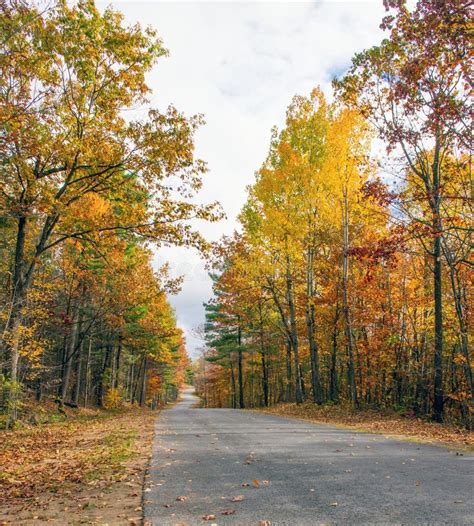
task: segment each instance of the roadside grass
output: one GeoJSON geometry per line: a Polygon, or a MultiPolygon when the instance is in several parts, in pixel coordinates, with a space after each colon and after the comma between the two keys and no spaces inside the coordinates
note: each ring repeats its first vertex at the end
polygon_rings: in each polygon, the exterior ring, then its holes
{"type": "Polygon", "coordinates": [[[266,408],[259,408],[254,410],[266,413],[318,423],[330,425],[359,432],[381,434],[387,437],[420,443],[435,445],[461,451],[474,451],[474,433],[451,424],[441,424],[410,416],[405,416],[397,412],[388,410],[384,411],[377,411],[373,409],[364,409],[358,410],[346,405],[335,405],[331,404],[319,406],[308,401],[299,405],[292,403],[284,403],[266,408]]]}
{"type": "Polygon", "coordinates": [[[68,416],[56,422],[48,417],[43,424],[30,425],[23,423],[14,430],[0,431],[0,524],[40,524],[44,521],[60,524],[84,523],[91,524],[130,524],[130,517],[135,519],[141,515],[141,499],[144,476],[150,456],[154,424],[157,413],[147,409],[129,407],[119,410],[68,410],[68,416]]]}

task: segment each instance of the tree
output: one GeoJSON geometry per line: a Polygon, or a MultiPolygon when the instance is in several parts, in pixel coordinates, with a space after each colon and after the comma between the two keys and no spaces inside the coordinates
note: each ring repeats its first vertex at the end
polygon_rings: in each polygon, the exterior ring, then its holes
{"type": "Polygon", "coordinates": [[[5,331],[10,363],[10,378],[14,385],[18,377],[19,338],[28,298],[40,262],[67,239],[77,239],[92,243],[94,233],[115,231],[125,236],[132,234],[154,242],[189,243],[201,248],[206,244],[199,234],[191,230],[186,220],[194,217],[213,220],[220,216],[215,205],[203,206],[192,203],[188,198],[199,189],[206,165],[193,157],[193,133],[203,120],[198,116],[188,119],[171,106],[165,113],[150,109],[146,120],[127,121],[122,111],[147,102],[148,89],[144,76],[166,52],[153,30],[123,26],[123,15],[108,7],[102,15],[91,0],[82,0],[71,6],[59,1],[42,12],[35,5],[13,0],[1,3],[2,34],[0,68],[0,120],[2,127],[0,145],[2,190],[0,200],[1,216],[16,230],[12,259],[11,300],[5,331]],[[110,223],[103,222],[99,213],[83,221],[76,221],[75,214],[89,203],[93,195],[106,207],[114,208],[110,223]],[[130,195],[135,206],[129,206],[130,195]]]}
{"type": "Polygon", "coordinates": [[[395,14],[387,16],[382,23],[383,28],[390,31],[390,37],[379,45],[354,56],[352,67],[343,79],[334,83],[341,98],[350,105],[359,109],[376,127],[381,138],[386,142],[388,151],[400,152],[407,164],[409,172],[417,177],[431,213],[430,225],[431,247],[425,247],[432,258],[434,286],[433,290],[435,339],[433,408],[435,421],[443,420],[444,393],[443,384],[443,331],[442,248],[444,227],[443,202],[445,195],[446,159],[456,148],[467,149],[470,124],[470,109],[469,96],[470,74],[466,59],[471,48],[467,27],[469,16],[469,2],[455,0],[444,2],[433,0],[418,3],[411,13],[403,1],[388,1],[386,7],[394,9],[395,14]]]}

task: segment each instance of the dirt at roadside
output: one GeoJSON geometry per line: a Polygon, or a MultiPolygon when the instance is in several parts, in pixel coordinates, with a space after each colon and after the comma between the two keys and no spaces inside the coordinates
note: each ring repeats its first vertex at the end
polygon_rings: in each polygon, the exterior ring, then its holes
{"type": "Polygon", "coordinates": [[[139,525],[143,523],[142,502],[142,492],[145,473],[150,460],[154,423],[158,413],[140,409],[130,409],[119,413],[100,414],[88,419],[34,427],[0,433],[0,525],[60,524],[121,525],[139,525]]]}

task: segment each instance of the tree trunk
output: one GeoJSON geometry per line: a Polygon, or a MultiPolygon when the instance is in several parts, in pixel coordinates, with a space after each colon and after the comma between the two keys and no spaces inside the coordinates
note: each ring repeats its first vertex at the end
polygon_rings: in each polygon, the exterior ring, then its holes
{"type": "Polygon", "coordinates": [[[268,377],[268,373],[266,361],[265,354],[263,351],[261,354],[262,376],[262,382],[263,398],[264,406],[268,408],[269,402],[269,394],[268,377]]]}
{"type": "Polygon", "coordinates": [[[285,402],[289,402],[293,401],[293,392],[294,394],[293,382],[291,350],[291,342],[288,335],[286,342],[286,398],[285,402]]]}
{"type": "Polygon", "coordinates": [[[115,355],[114,373],[113,382],[113,388],[118,389],[119,385],[119,381],[120,361],[122,348],[122,344],[120,339],[119,342],[115,355]]]}
{"type": "Polygon", "coordinates": [[[355,378],[354,353],[353,334],[349,305],[348,295],[349,247],[349,223],[348,202],[347,189],[344,194],[343,219],[343,278],[342,282],[343,290],[343,309],[345,326],[346,344],[348,360],[348,377],[349,391],[351,400],[354,405],[358,404],[357,390],[355,378]]]}
{"type": "Polygon", "coordinates": [[[441,233],[438,229],[435,235],[433,256],[434,260],[434,282],[435,326],[435,341],[434,364],[434,402],[433,407],[434,415],[434,420],[441,423],[443,419],[444,402],[442,361],[443,353],[443,317],[442,294],[442,275],[441,252],[441,233]]]}
{"type": "Polygon", "coordinates": [[[233,409],[235,409],[237,405],[236,398],[236,386],[234,370],[233,364],[231,362],[231,404],[233,409]]]}
{"type": "Polygon", "coordinates": [[[287,270],[286,274],[287,296],[289,310],[290,326],[290,339],[295,361],[295,383],[296,403],[299,404],[303,402],[303,393],[300,364],[299,351],[299,346],[297,328],[296,315],[293,294],[293,278],[289,266],[289,259],[287,256],[287,270]]]}
{"type": "Polygon", "coordinates": [[[340,303],[336,302],[336,306],[335,315],[333,323],[332,342],[331,362],[330,371],[330,375],[329,396],[330,400],[334,402],[339,402],[338,372],[337,374],[337,348],[338,328],[338,324],[340,313],[339,304],[340,303]]]}
{"type": "Polygon", "coordinates": [[[322,404],[322,392],[321,388],[318,346],[315,334],[316,321],[315,320],[315,306],[314,302],[315,298],[313,267],[313,249],[308,247],[307,256],[307,297],[306,314],[307,334],[310,353],[311,365],[311,378],[313,398],[314,402],[318,404],[322,404]]]}
{"type": "Polygon", "coordinates": [[[87,407],[88,399],[90,384],[90,364],[91,356],[92,342],[92,338],[89,338],[89,342],[88,349],[86,364],[85,383],[84,403],[84,407],[87,407]]]}
{"type": "Polygon", "coordinates": [[[12,335],[12,341],[10,347],[10,378],[11,382],[10,399],[10,405],[12,409],[10,417],[14,422],[17,418],[18,374],[19,354],[20,338],[21,314],[22,308],[26,300],[26,285],[24,279],[24,256],[27,226],[27,218],[25,214],[20,214],[18,221],[17,233],[15,249],[14,270],[13,275],[13,290],[11,302],[11,310],[9,318],[7,322],[7,327],[12,335]]]}
{"type": "Polygon", "coordinates": [[[264,406],[268,408],[269,402],[269,397],[268,374],[268,369],[266,361],[266,356],[264,339],[263,322],[261,309],[261,305],[259,303],[259,320],[260,324],[259,331],[260,349],[262,370],[262,384],[263,398],[264,406]]]}
{"type": "Polygon", "coordinates": [[[105,348],[106,350],[103,364],[102,369],[100,373],[97,392],[97,403],[99,407],[103,407],[104,402],[105,388],[105,374],[107,370],[110,366],[110,361],[112,350],[111,344],[107,344],[105,348]]]}
{"type": "Polygon", "coordinates": [[[450,258],[448,258],[450,281],[454,299],[455,307],[459,328],[459,332],[460,348],[465,360],[464,367],[465,375],[468,387],[470,391],[471,397],[474,397],[474,386],[469,349],[468,330],[465,317],[461,290],[462,290],[460,281],[457,276],[455,267],[450,258]]]}
{"type": "Polygon", "coordinates": [[[146,398],[147,375],[147,358],[146,356],[144,357],[143,370],[142,383],[140,397],[139,403],[142,408],[145,404],[146,398]]]}
{"type": "Polygon", "coordinates": [[[243,367],[243,355],[242,351],[241,332],[240,324],[238,327],[238,371],[239,393],[239,406],[242,410],[245,406],[244,402],[243,367]]]}
{"type": "Polygon", "coordinates": [[[73,404],[78,405],[80,395],[82,370],[83,350],[84,344],[84,340],[81,341],[77,359],[76,376],[76,380],[74,392],[73,397],[73,404]]]}
{"type": "Polygon", "coordinates": [[[79,316],[79,305],[78,305],[74,314],[72,325],[71,333],[64,350],[63,372],[60,399],[62,405],[66,400],[69,388],[69,384],[71,373],[73,357],[75,353],[80,326],[81,324],[79,316]]]}

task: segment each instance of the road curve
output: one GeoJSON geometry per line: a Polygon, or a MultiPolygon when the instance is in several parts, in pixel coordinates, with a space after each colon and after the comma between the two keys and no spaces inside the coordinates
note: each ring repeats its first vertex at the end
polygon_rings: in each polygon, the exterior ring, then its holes
{"type": "Polygon", "coordinates": [[[460,456],[446,449],[385,438],[381,435],[368,434],[253,412],[227,409],[195,409],[197,399],[188,388],[183,392],[182,401],[161,413],[157,421],[153,455],[145,492],[144,507],[145,521],[155,526],[230,525],[281,526],[381,524],[474,524],[473,495],[473,455],[460,456]]]}

